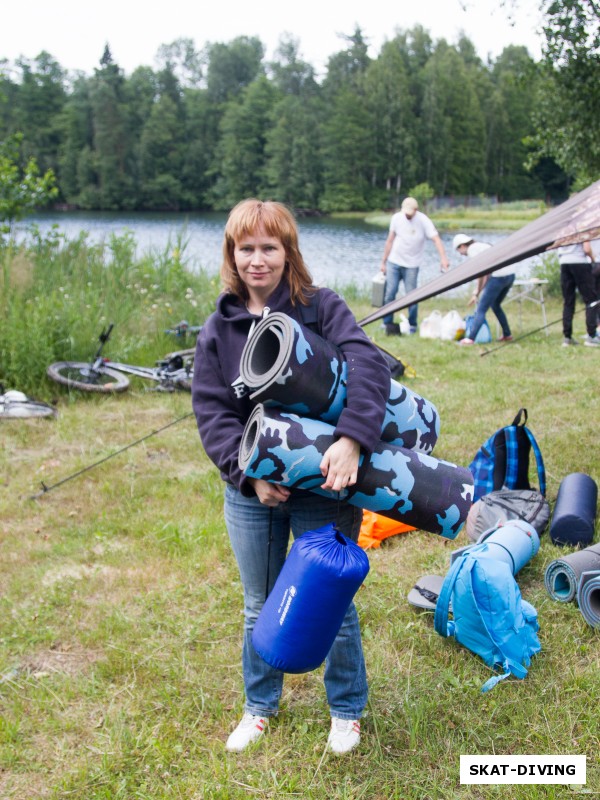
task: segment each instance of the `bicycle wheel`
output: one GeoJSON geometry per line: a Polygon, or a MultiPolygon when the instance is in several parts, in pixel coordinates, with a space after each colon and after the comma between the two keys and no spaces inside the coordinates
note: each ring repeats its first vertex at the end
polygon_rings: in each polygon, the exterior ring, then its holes
{"type": "Polygon", "coordinates": [[[175,351],[168,353],[162,358],[162,361],[168,361],[173,358],[180,356],[187,362],[191,356],[192,361],[195,354],[196,348],[189,348],[186,349],[175,351]]]}
{"type": "Polygon", "coordinates": [[[70,388],[74,388],[89,392],[113,393],[125,391],[129,385],[129,379],[124,374],[103,366],[100,370],[92,370],[89,364],[81,362],[58,362],[47,367],[47,375],[55,381],[70,388]]]}

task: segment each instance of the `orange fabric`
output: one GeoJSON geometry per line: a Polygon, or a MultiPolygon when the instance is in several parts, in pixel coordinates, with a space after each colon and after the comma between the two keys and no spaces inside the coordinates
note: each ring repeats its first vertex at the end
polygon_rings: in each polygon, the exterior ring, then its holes
{"type": "Polygon", "coordinates": [[[367,549],[380,546],[382,540],[397,534],[416,530],[416,528],[386,517],[364,509],[362,524],[359,533],[358,543],[363,549],[367,549]]]}

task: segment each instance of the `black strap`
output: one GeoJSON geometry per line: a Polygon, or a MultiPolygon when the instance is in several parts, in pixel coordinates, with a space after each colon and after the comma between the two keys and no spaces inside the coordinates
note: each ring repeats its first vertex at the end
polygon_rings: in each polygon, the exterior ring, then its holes
{"type": "Polygon", "coordinates": [[[513,421],[512,426],[525,426],[527,422],[528,414],[527,416],[527,411],[525,408],[521,408],[518,412],[513,421]]]}
{"type": "Polygon", "coordinates": [[[413,588],[417,590],[421,595],[431,603],[436,604],[439,597],[439,594],[436,593],[423,587],[421,587],[416,583],[413,588]]]}
{"type": "Polygon", "coordinates": [[[272,526],[273,528],[273,508],[269,506],[269,518],[268,537],[267,560],[266,577],[265,598],[265,602],[268,597],[269,593],[270,569],[271,548],[273,539],[272,526]]]}
{"type": "Polygon", "coordinates": [[[310,330],[321,335],[318,322],[320,295],[318,288],[315,287],[314,292],[306,292],[304,295],[308,302],[307,306],[298,302],[298,310],[301,318],[302,324],[310,330]]]}

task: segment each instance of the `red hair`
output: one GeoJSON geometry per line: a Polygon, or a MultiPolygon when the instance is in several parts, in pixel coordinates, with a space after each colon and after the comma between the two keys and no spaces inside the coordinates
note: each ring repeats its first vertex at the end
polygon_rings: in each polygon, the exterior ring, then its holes
{"type": "Polygon", "coordinates": [[[253,235],[259,229],[263,230],[268,236],[279,239],[285,249],[286,259],[285,269],[283,278],[288,282],[292,304],[299,302],[306,304],[305,291],[312,286],[312,277],[304,261],[299,248],[297,224],[293,215],[288,208],[279,202],[271,201],[264,202],[254,198],[250,198],[240,202],[231,210],[225,227],[223,249],[223,261],[220,274],[225,290],[231,292],[244,301],[248,300],[247,287],[240,277],[235,264],[234,254],[235,242],[241,240],[244,236],[253,235]]]}

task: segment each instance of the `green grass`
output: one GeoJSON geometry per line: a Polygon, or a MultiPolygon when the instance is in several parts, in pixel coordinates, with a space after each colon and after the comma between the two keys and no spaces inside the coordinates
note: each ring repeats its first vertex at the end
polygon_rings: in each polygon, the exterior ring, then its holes
{"type": "MultiPolygon", "coordinates": [[[[203,452],[191,417],[32,501],[43,480],[48,487],[189,411],[189,395],[148,393],[135,382],[128,393],[114,397],[69,396],[55,387],[60,416],[54,420],[4,421],[0,432],[0,796],[18,800],[38,798],[236,800],[240,798],[328,800],[421,800],[425,798],[566,798],[576,793],[571,788],[554,786],[459,786],[460,754],[586,754],[589,792],[600,793],[598,702],[600,695],[600,640],[574,605],[552,602],[543,585],[546,564],[566,552],[543,536],[540,552],[519,574],[520,591],[539,611],[541,648],[524,681],[509,679],[484,696],[479,689],[491,673],[473,653],[434,633],[431,615],[415,611],[405,598],[419,575],[446,571],[451,551],[467,542],[463,532],[453,543],[420,531],[394,537],[369,554],[371,571],[357,597],[371,692],[359,750],[342,760],[325,752],[328,718],[321,671],[286,678],[281,712],[258,747],[240,755],[225,754],[224,741],[243,710],[240,656],[242,621],[241,586],[222,520],[222,482],[203,452]]],[[[559,324],[481,357],[484,348],[410,337],[386,339],[375,322],[367,331],[417,370],[407,384],[437,405],[442,422],[436,456],[467,466],[480,444],[524,405],[546,461],[549,501],[554,502],[562,477],[576,470],[600,477],[595,421],[598,417],[598,353],[590,348],[562,348],[559,324]]],[[[538,307],[523,303],[521,331],[517,305],[506,306],[516,336],[542,325],[538,307]]],[[[466,310],[460,299],[436,298],[420,305],[420,319],[434,308],[466,310]]],[[[372,309],[355,292],[350,302],[359,319],[372,309]]],[[[548,321],[560,318],[560,302],[549,299],[548,321]]],[[[576,316],[575,335],[584,333],[583,313],[576,316]]]]}

